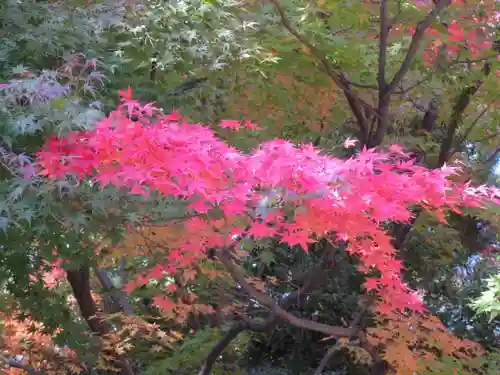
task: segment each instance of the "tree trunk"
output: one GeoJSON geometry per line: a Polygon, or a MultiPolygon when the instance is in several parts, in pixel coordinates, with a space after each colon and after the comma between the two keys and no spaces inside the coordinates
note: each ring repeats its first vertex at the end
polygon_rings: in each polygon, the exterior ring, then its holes
{"type": "MultiPolygon", "coordinates": [[[[92,333],[102,337],[110,332],[110,328],[100,317],[94,300],[91,294],[91,289],[89,281],[90,272],[89,267],[83,265],[80,269],[67,271],[67,279],[71,286],[81,312],[82,316],[86,321],[92,333]]],[[[120,375],[134,375],[133,369],[126,359],[116,356],[116,364],[120,369],[120,375]]]]}

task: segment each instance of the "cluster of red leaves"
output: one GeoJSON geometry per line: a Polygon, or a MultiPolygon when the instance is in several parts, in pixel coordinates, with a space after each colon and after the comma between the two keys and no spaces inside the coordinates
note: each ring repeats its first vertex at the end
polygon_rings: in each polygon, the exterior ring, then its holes
{"type": "MultiPolygon", "coordinates": [[[[382,350],[384,359],[392,366],[392,373],[400,375],[411,375],[435,369],[435,362],[442,357],[453,357],[463,361],[464,363],[484,353],[484,349],[478,344],[469,340],[460,339],[445,327],[439,318],[428,313],[414,313],[407,314],[395,314],[390,317],[384,316],[379,317],[377,327],[368,329],[368,338],[369,342],[382,350]]],[[[449,372],[458,375],[470,374],[464,368],[456,372],[449,372]]]]}
{"type": "Polygon", "coordinates": [[[152,189],[164,195],[187,200],[195,213],[203,214],[216,209],[224,214],[222,221],[191,217],[185,221],[185,235],[171,246],[163,273],[172,273],[179,269],[192,268],[193,264],[204,258],[206,249],[237,245],[238,238],[244,235],[274,237],[291,246],[300,245],[307,251],[308,244],[323,238],[333,241],[347,241],[347,251],[360,259],[360,270],[369,276],[365,285],[367,290],[376,290],[382,302],[378,310],[385,312],[402,308],[422,309],[420,298],[403,282],[400,271],[403,267],[391,242],[391,237],[380,227],[389,220],[407,222],[411,219],[410,205],[420,204],[443,219],[446,209],[459,211],[459,206],[479,207],[483,199],[500,202],[499,191],[488,187],[473,188],[467,185],[454,183],[447,178],[456,169],[447,167],[437,170],[429,170],[417,165],[396,145],[386,152],[365,149],[355,158],[342,160],[323,155],[311,145],[296,146],[284,140],[275,140],[263,143],[250,154],[245,154],[225,144],[209,128],[181,120],[177,114],[165,115],[149,104],[143,106],[127,94],[122,104],[91,131],[72,133],[63,138],[50,138],[38,155],[43,174],[53,178],[61,178],[70,173],[81,179],[90,177],[103,188],[109,184],[130,189],[131,194],[149,195],[152,189]],[[257,208],[268,199],[271,192],[280,196],[279,204],[259,215],[257,208]],[[293,217],[284,215],[284,206],[295,211],[293,217]],[[131,121],[132,116],[137,116],[140,121],[131,121]]]}
{"type": "MultiPolygon", "coordinates": [[[[452,21],[447,25],[447,29],[445,33],[441,32],[437,29],[432,27],[426,29],[425,34],[429,39],[426,50],[423,55],[425,63],[433,65],[438,55],[441,48],[445,47],[447,52],[446,57],[450,63],[459,54],[467,50],[469,51],[472,59],[478,59],[492,54],[492,49],[493,43],[496,37],[496,26],[500,20],[500,14],[497,9],[497,2],[493,0],[475,0],[466,2],[462,0],[455,0],[450,3],[453,10],[452,21]]],[[[391,31],[391,35],[395,36],[402,33],[404,29],[412,35],[415,33],[415,27],[410,26],[406,27],[401,24],[394,26],[391,31]]],[[[416,0],[415,3],[421,10],[430,11],[434,6],[434,1],[426,1],[416,0]]]]}
{"type": "Polygon", "coordinates": [[[66,274],[62,267],[63,259],[58,259],[50,264],[50,271],[43,273],[43,280],[45,287],[51,289],[57,287],[60,281],[65,280],[66,274]]]}

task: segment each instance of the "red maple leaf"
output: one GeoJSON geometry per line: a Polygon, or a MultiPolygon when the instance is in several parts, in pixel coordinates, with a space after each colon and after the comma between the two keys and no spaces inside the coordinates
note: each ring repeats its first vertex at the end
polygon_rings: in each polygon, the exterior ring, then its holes
{"type": "Polygon", "coordinates": [[[236,120],[222,120],[219,124],[219,125],[221,128],[225,128],[237,131],[240,130],[241,126],[241,122],[236,120]]]}
{"type": "Polygon", "coordinates": [[[248,232],[251,235],[256,238],[270,237],[274,236],[277,232],[277,229],[268,225],[264,223],[256,222],[254,222],[252,226],[248,232]]]}
{"type": "Polygon", "coordinates": [[[460,24],[456,23],[452,23],[448,26],[449,40],[451,42],[455,42],[455,43],[459,42],[463,42],[465,39],[465,32],[460,24]]]}
{"type": "Polygon", "coordinates": [[[157,296],[153,297],[153,303],[159,308],[164,311],[168,312],[173,310],[176,306],[175,302],[167,296],[157,296]]]}
{"type": "Polygon", "coordinates": [[[283,235],[282,234],[281,241],[279,242],[286,243],[290,246],[294,246],[297,245],[301,246],[304,250],[306,252],[308,252],[308,246],[310,243],[314,243],[315,241],[311,239],[307,233],[303,231],[296,231],[292,232],[289,232],[283,235]]]}
{"type": "Polygon", "coordinates": [[[129,86],[126,90],[120,90],[118,91],[119,97],[123,100],[132,100],[133,96],[132,90],[129,86]]]}

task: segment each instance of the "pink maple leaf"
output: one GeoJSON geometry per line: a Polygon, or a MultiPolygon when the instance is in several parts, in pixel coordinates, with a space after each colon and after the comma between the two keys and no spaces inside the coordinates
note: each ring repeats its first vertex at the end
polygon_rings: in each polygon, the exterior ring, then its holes
{"type": "Polygon", "coordinates": [[[176,306],[176,304],[169,297],[163,296],[156,296],[154,297],[153,298],[153,302],[156,306],[162,310],[167,311],[172,311],[176,306]]]}
{"type": "Polygon", "coordinates": [[[158,264],[150,270],[149,277],[153,279],[158,279],[162,278],[166,276],[165,272],[165,268],[163,265],[159,264],[158,264]]]}
{"type": "Polygon", "coordinates": [[[392,144],[389,148],[389,150],[390,152],[399,154],[403,153],[403,147],[400,145],[396,144],[392,144]]]}
{"type": "Polygon", "coordinates": [[[166,115],[163,117],[165,121],[170,121],[174,122],[179,121],[182,119],[178,111],[174,109],[171,113],[166,115]]]}
{"type": "Polygon", "coordinates": [[[254,222],[248,233],[254,237],[256,238],[271,237],[275,235],[277,231],[277,229],[270,226],[264,223],[256,222],[254,222]]]}
{"type": "Polygon", "coordinates": [[[289,232],[285,234],[283,234],[280,242],[285,243],[286,243],[290,246],[294,246],[297,245],[301,246],[304,250],[306,252],[308,252],[308,246],[310,243],[314,243],[315,241],[310,238],[308,234],[304,231],[295,231],[293,232],[289,232]]]}
{"type": "Polygon", "coordinates": [[[359,141],[354,139],[348,138],[344,141],[343,146],[345,148],[350,148],[355,146],[358,142],[359,141]]]}
{"type": "Polygon", "coordinates": [[[220,127],[230,129],[236,131],[240,130],[241,126],[241,122],[236,120],[222,120],[219,124],[220,127]]]}
{"type": "Polygon", "coordinates": [[[118,93],[121,99],[124,100],[132,100],[133,94],[132,95],[132,90],[129,86],[126,90],[118,90],[118,93]]]}
{"type": "MultiPolygon", "coordinates": [[[[52,179],[62,178],[67,174],[75,175],[78,179],[91,178],[95,181],[133,189],[143,186],[162,195],[192,202],[196,199],[222,210],[230,228],[223,230],[217,218],[193,218],[183,221],[183,233],[168,252],[165,270],[169,274],[180,269],[193,269],[196,263],[206,258],[207,249],[228,245],[228,234],[241,233],[248,213],[255,211],[262,198],[262,192],[275,191],[278,197],[285,196],[297,206],[294,215],[283,215],[277,209],[265,216],[266,223],[253,223],[249,233],[256,236],[280,235],[281,242],[294,246],[299,244],[306,251],[313,238],[327,238],[329,234],[338,233],[337,239],[349,240],[347,251],[359,257],[359,270],[366,273],[375,268],[381,273],[379,279],[367,280],[366,288],[378,287],[377,292],[382,302],[382,311],[407,308],[422,309],[422,303],[403,281],[401,275],[402,265],[392,244],[390,235],[381,229],[381,223],[388,220],[408,222],[411,216],[408,206],[425,203],[425,208],[444,219],[451,207],[479,207],[486,201],[500,203],[499,189],[484,187],[474,187],[448,180],[449,168],[429,170],[411,161],[400,161],[404,156],[402,146],[392,145],[388,154],[365,148],[355,157],[345,160],[323,155],[312,146],[297,146],[286,140],[266,141],[250,153],[243,153],[229,146],[208,127],[198,124],[191,124],[181,117],[176,123],[168,116],[137,122],[130,121],[123,109],[130,105],[137,114],[145,108],[139,103],[128,100],[95,126],[94,130],[70,133],[67,137],[48,139],[38,157],[38,167],[52,179]]],[[[126,287],[128,292],[147,282],[150,275],[141,275],[126,287]]],[[[239,121],[225,120],[227,127],[239,129],[242,125],[239,121]]],[[[170,300],[159,299],[158,303],[169,309],[175,303],[170,300]]],[[[352,147],[356,141],[348,139],[346,147],[352,147]]],[[[131,97],[131,92],[125,92],[125,97],[131,97]]],[[[161,266],[154,270],[160,275],[161,266]]]]}
{"type": "Polygon", "coordinates": [[[243,126],[246,128],[253,130],[260,130],[260,126],[259,125],[254,123],[250,121],[244,121],[243,126]]]}
{"type": "Polygon", "coordinates": [[[377,278],[367,278],[364,284],[362,285],[368,290],[366,291],[374,290],[378,290],[380,284],[380,280],[377,278]]]}
{"type": "Polygon", "coordinates": [[[463,42],[465,39],[465,33],[462,27],[457,23],[453,23],[448,26],[449,40],[451,42],[463,42]]]}

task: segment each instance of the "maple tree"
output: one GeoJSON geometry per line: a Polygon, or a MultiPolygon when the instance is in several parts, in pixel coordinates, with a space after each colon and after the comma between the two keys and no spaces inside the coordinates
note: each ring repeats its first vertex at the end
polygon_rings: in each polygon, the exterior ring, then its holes
{"type": "MultiPolygon", "coordinates": [[[[246,155],[218,140],[212,131],[198,124],[189,124],[176,113],[162,115],[150,104],[142,105],[132,98],[131,89],[121,92],[123,103],[91,131],[70,133],[63,139],[52,138],[37,155],[44,175],[54,178],[62,178],[69,174],[82,181],[88,176],[103,189],[109,184],[129,189],[130,193],[147,197],[154,192],[188,201],[192,213],[185,221],[183,236],[169,244],[166,264],[135,281],[137,287],[159,274],[174,275],[179,272],[185,275],[196,263],[206,259],[208,250],[212,248],[229,273],[251,296],[293,325],[335,335],[348,336],[350,330],[326,326],[295,317],[279,307],[272,299],[252,286],[246,279],[242,270],[233,260],[240,238],[247,236],[255,238],[274,237],[292,247],[298,244],[307,252],[310,244],[322,238],[334,242],[347,241],[347,251],[360,259],[360,270],[368,276],[364,285],[368,292],[375,291],[379,297],[378,310],[387,314],[408,308],[417,311],[423,310],[420,299],[401,279],[402,264],[397,258],[390,236],[380,228],[388,220],[407,222],[411,220],[410,205],[420,204],[443,220],[445,208],[460,212],[460,206],[479,207],[485,199],[500,204],[499,190],[489,187],[474,188],[466,184],[453,183],[448,178],[457,168],[447,167],[431,171],[415,164],[399,146],[393,144],[386,153],[366,149],[354,158],[344,161],[322,155],[310,145],[297,147],[283,140],[270,141],[257,148],[252,154],[246,155]],[[279,196],[278,203],[265,212],[258,212],[259,202],[269,198],[270,192],[279,196]]],[[[178,308],[168,296],[155,299],[158,306],[168,311],[178,308]]],[[[177,290],[170,288],[172,295],[177,290]]]]}
{"type": "MultiPolygon", "coordinates": [[[[244,350],[259,347],[263,353],[292,339],[294,356],[303,353],[290,367],[316,366],[317,355],[334,338],[343,349],[390,365],[387,371],[408,372],[417,346],[408,333],[409,325],[420,325],[418,349],[433,347],[429,369],[439,372],[443,355],[436,355],[436,337],[456,348],[466,345],[431,318],[433,329],[421,326],[429,322],[428,313],[414,312],[406,322],[393,308],[423,309],[422,299],[452,330],[489,346],[497,319],[480,327],[480,317],[467,317],[469,279],[457,276],[464,256],[480,256],[482,265],[488,256],[479,250],[495,245],[498,192],[492,188],[463,187],[466,181],[498,183],[492,172],[498,155],[497,36],[498,12],[493,1],[378,1],[276,1],[236,3],[228,2],[67,1],[7,1],[1,8],[4,61],[2,65],[0,171],[2,181],[0,278],[8,296],[17,302],[3,308],[12,317],[27,316],[37,324],[40,340],[32,341],[28,370],[71,371],[67,361],[48,355],[63,344],[79,356],[75,364],[93,371],[139,372],[154,358],[160,373],[185,373],[219,371],[237,374],[244,350]],[[130,91],[122,91],[123,106],[104,117],[116,104],[116,89],[131,85],[140,98],[157,102],[163,109],[182,108],[168,116],[133,99],[130,91]],[[62,178],[40,178],[32,161],[46,136],[56,135],[40,154],[47,170],[62,178]],[[361,315],[356,314],[361,292],[375,298],[361,315]],[[273,337],[269,344],[239,343],[244,331],[254,339],[273,337]],[[313,142],[318,148],[277,140],[265,142],[276,136],[300,142],[313,142]],[[461,172],[445,166],[456,158],[466,164],[461,172]],[[211,127],[188,124],[184,114],[211,127]],[[385,313],[384,317],[371,322],[371,310],[385,313]],[[123,132],[111,130],[114,120],[123,132]],[[441,279],[453,279],[453,288],[441,279]],[[200,346],[199,356],[189,355],[200,346]],[[468,327],[459,330],[453,321],[468,327]],[[378,152],[363,148],[379,146],[378,152]]],[[[471,296],[484,289],[481,274],[495,274],[495,264],[486,272],[476,264],[466,269],[479,279],[471,296]]],[[[470,359],[487,355],[479,349],[466,359],[446,348],[442,352],[464,362],[458,368],[471,370],[470,359]]],[[[496,311],[489,297],[496,287],[492,283],[479,302],[480,311],[496,311]]],[[[10,320],[12,338],[27,335],[20,319],[10,320]]],[[[14,341],[4,347],[7,361],[24,349],[14,341]]]]}

